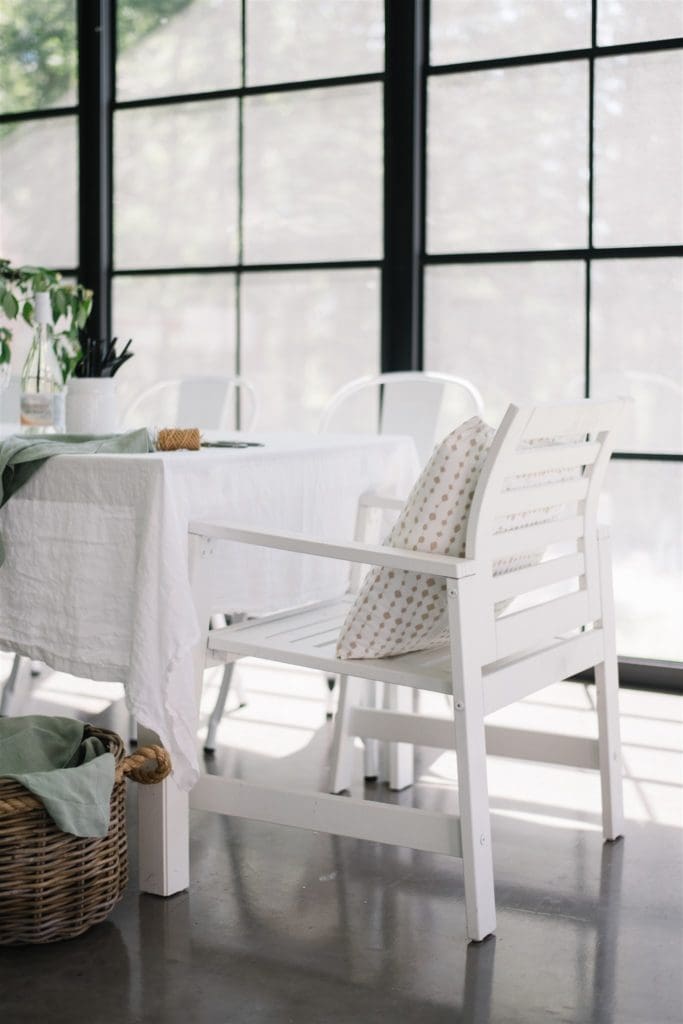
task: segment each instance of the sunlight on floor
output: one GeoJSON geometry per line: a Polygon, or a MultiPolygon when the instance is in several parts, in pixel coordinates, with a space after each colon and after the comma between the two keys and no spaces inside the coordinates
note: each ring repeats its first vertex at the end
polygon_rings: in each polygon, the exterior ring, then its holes
{"type": "MultiPolygon", "coordinates": [[[[245,707],[237,708],[234,685],[218,735],[219,752],[244,757],[247,769],[275,782],[285,771],[315,788],[324,780],[333,726],[324,718],[327,690],[324,678],[316,672],[248,660],[236,667],[246,699],[245,707]]],[[[625,809],[629,820],[683,827],[683,699],[675,695],[625,690],[620,693],[625,809]]],[[[488,766],[491,803],[494,813],[563,828],[599,829],[600,796],[598,779],[593,772],[491,757],[488,766]]],[[[117,711],[113,727],[125,732],[127,720],[121,684],[89,682],[43,668],[39,677],[31,678],[27,663],[8,711],[15,714],[36,713],[69,715],[87,719],[117,711]]],[[[596,736],[595,696],[593,688],[562,682],[491,716],[490,722],[501,725],[584,736],[596,736]]],[[[447,793],[457,779],[455,752],[422,751],[416,794],[447,793]]],[[[202,714],[202,731],[220,685],[221,668],[206,672],[202,714]]],[[[422,693],[419,706],[426,713],[447,717],[448,703],[444,696],[422,693]]],[[[362,752],[359,740],[356,763],[357,788],[362,790],[362,752]]],[[[0,679],[8,674],[12,657],[0,654],[0,679]]]]}

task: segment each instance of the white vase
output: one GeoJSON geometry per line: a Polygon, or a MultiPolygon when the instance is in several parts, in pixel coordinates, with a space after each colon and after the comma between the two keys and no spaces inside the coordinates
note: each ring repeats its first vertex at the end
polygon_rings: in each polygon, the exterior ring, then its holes
{"type": "Polygon", "coordinates": [[[66,429],[68,434],[107,434],[116,433],[119,429],[115,382],[113,378],[83,378],[71,378],[68,384],[66,398],[66,429]]]}

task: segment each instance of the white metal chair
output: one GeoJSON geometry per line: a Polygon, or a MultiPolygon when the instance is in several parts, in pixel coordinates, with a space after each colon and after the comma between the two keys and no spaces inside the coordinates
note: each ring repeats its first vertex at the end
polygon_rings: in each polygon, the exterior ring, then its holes
{"type": "Polygon", "coordinates": [[[236,429],[250,429],[253,425],[257,411],[256,395],[251,384],[242,377],[214,376],[192,376],[184,378],[164,380],[148,388],[135,398],[123,415],[124,427],[130,428],[155,424],[162,426],[198,427],[205,430],[236,429]],[[236,415],[239,402],[239,417],[236,415]]]}
{"type": "Polygon", "coordinates": [[[350,787],[354,736],[388,740],[395,746],[419,744],[441,748],[456,747],[460,815],[455,816],[369,801],[261,786],[217,776],[202,776],[193,793],[193,807],[448,854],[463,859],[468,938],[479,941],[495,930],[495,907],[486,764],[486,753],[600,770],[604,838],[613,841],[623,830],[617,671],[608,532],[597,524],[598,501],[623,403],[582,401],[560,405],[508,409],[487,456],[471,506],[464,559],[351,542],[335,544],[305,537],[205,522],[190,524],[192,577],[198,607],[210,607],[212,545],[221,541],[234,541],[439,576],[446,580],[451,639],[443,648],[381,659],[343,661],[335,656],[336,637],[353,598],[206,632],[209,654],[233,659],[248,656],[297,664],[340,675],[344,684],[335,729],[330,789],[333,795],[350,787]],[[536,691],[594,666],[597,692],[598,740],[486,726],[485,716],[536,691]],[[451,721],[363,706],[360,691],[366,679],[453,695],[451,721]],[[550,507],[562,508],[558,519],[498,532],[502,516],[550,507]],[[547,556],[540,562],[493,577],[495,560],[542,550],[547,556]],[[511,477],[553,470],[564,471],[524,487],[509,487],[511,477]],[[518,596],[531,605],[515,612],[500,604],[518,596]],[[574,589],[557,597],[557,585],[569,583],[574,589]]]}
{"type": "Polygon", "coordinates": [[[336,428],[340,431],[348,430],[348,415],[352,408],[353,400],[365,393],[365,397],[375,397],[378,404],[374,409],[373,425],[380,434],[406,434],[412,436],[416,445],[421,464],[426,463],[442,433],[447,433],[447,425],[440,432],[439,423],[447,412],[449,427],[471,415],[483,415],[483,400],[476,386],[463,378],[441,373],[414,371],[403,371],[364,377],[350,382],[339,390],[328,403],[319,422],[319,432],[328,432],[336,428]]]}

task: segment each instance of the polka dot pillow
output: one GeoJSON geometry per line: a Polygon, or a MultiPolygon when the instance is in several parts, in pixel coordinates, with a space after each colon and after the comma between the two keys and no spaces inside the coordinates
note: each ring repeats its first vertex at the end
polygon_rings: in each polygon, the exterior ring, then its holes
{"type": "MultiPolygon", "coordinates": [[[[386,657],[439,646],[448,640],[446,581],[441,577],[374,566],[368,573],[341,629],[336,648],[337,657],[348,659],[386,657]]],[[[464,557],[468,513],[482,466],[495,431],[478,417],[473,417],[448,435],[436,449],[415,485],[386,542],[390,546],[407,550],[416,550],[464,557]]]]}
{"type": "MultiPolygon", "coordinates": [[[[440,646],[448,641],[447,584],[441,577],[374,566],[368,573],[340,631],[336,651],[338,657],[347,659],[387,657],[440,646]]],[[[468,515],[477,482],[495,431],[478,417],[473,417],[448,435],[437,448],[415,485],[385,544],[398,548],[464,557],[468,515]]],[[[496,533],[557,519],[563,506],[554,506],[504,516],[499,519],[496,533]]],[[[508,485],[516,488],[570,479],[576,470],[557,470],[524,474],[512,478],[508,485]]],[[[493,566],[494,576],[540,562],[543,552],[537,552],[496,560],[493,566]]],[[[506,600],[495,607],[499,613],[512,603],[506,600]]]]}

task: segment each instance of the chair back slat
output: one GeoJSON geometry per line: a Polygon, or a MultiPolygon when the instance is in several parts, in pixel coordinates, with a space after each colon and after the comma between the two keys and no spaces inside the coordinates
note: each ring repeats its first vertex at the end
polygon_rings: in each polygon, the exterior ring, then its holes
{"type": "Polygon", "coordinates": [[[510,406],[495,436],[475,490],[468,523],[466,555],[483,566],[484,588],[488,595],[482,629],[485,664],[525,651],[600,620],[602,607],[597,538],[597,512],[599,496],[614,443],[615,432],[625,404],[622,400],[603,402],[584,400],[560,405],[525,408],[510,406]]]}
{"type": "Polygon", "coordinates": [[[584,516],[573,516],[554,522],[548,522],[496,534],[491,538],[490,553],[494,559],[500,559],[526,555],[544,550],[550,545],[575,541],[584,535],[584,516]]]}
{"type": "Polygon", "coordinates": [[[503,515],[525,512],[554,506],[560,504],[574,504],[585,499],[588,491],[589,479],[586,475],[577,479],[566,481],[560,481],[554,484],[520,487],[503,492],[500,497],[500,510],[503,515]]]}
{"type": "Polygon", "coordinates": [[[395,382],[389,381],[383,384],[382,388],[380,412],[380,433],[384,435],[397,435],[409,433],[413,437],[421,465],[425,464],[431,455],[434,445],[437,422],[443,398],[444,386],[443,381],[413,379],[395,382]]]}
{"type": "Polygon", "coordinates": [[[537,406],[527,411],[521,434],[522,440],[543,439],[579,436],[611,431],[619,420],[623,403],[621,399],[604,401],[583,400],[537,406]]]}
{"type": "Polygon", "coordinates": [[[550,600],[526,610],[504,616],[498,619],[495,626],[496,640],[496,660],[548,643],[551,639],[579,628],[586,624],[590,619],[588,594],[584,591],[574,593],[550,600]]]}
{"type": "Polygon", "coordinates": [[[583,553],[578,552],[573,554],[552,558],[535,565],[511,571],[495,576],[492,581],[493,599],[496,603],[509,600],[554,585],[577,579],[585,574],[585,561],[583,553]]]}
{"type": "Polygon", "coordinates": [[[561,470],[585,466],[593,464],[600,454],[600,445],[596,443],[575,443],[573,444],[559,444],[551,447],[533,448],[517,451],[511,461],[510,473],[522,475],[554,470],[561,470]]]}

